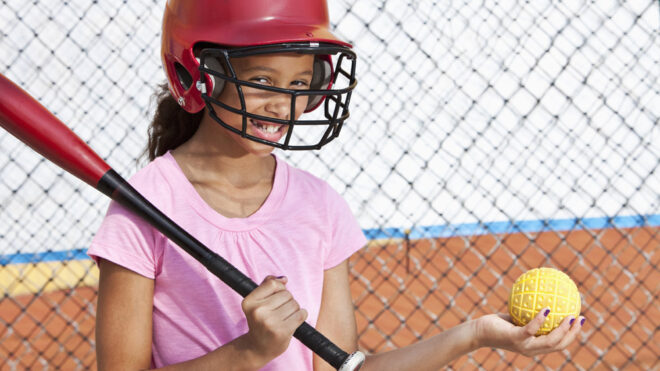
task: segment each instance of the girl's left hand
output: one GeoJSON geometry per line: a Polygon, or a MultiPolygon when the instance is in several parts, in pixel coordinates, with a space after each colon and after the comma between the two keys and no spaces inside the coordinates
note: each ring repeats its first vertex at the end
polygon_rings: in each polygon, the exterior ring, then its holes
{"type": "Polygon", "coordinates": [[[526,325],[521,327],[513,324],[509,315],[505,314],[492,314],[478,318],[475,322],[475,330],[478,344],[482,347],[492,347],[512,351],[526,356],[530,356],[562,350],[574,341],[582,326],[585,317],[580,316],[571,324],[572,317],[566,317],[559,326],[546,335],[535,336],[536,332],[540,329],[546,318],[545,309],[539,312],[537,316],[526,325]]]}

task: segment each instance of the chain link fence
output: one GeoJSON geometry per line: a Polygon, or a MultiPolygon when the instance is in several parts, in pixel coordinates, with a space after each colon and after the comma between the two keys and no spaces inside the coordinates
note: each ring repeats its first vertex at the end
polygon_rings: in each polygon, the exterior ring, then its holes
{"type": "MultiPolygon", "coordinates": [[[[529,358],[493,349],[481,349],[451,363],[450,369],[660,369],[660,269],[660,66],[660,11],[657,1],[550,2],[385,0],[329,1],[332,25],[338,35],[354,44],[358,57],[358,87],[352,100],[352,116],[339,139],[318,152],[279,153],[294,164],[325,179],[347,199],[371,242],[351,259],[352,287],[362,349],[375,353],[407,345],[484,314],[506,311],[509,288],[517,276],[532,267],[551,266],[563,270],[579,284],[586,323],[577,342],[561,353],[529,358]]],[[[151,96],[164,77],[160,67],[159,34],[164,0],[104,1],[0,0],[0,71],[35,96],[124,176],[129,176],[145,163],[140,157],[146,142],[146,129],[154,108],[151,96]]],[[[5,132],[0,134],[0,369],[95,369],[94,322],[98,271],[84,253],[106,210],[107,200],[39,156],[5,132]]]]}

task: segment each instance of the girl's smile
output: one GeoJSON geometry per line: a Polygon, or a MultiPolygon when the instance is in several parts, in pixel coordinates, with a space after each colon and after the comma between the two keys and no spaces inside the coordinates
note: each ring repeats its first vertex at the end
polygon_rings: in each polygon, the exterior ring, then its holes
{"type": "Polygon", "coordinates": [[[278,142],[287,131],[286,129],[286,125],[277,124],[269,122],[260,121],[253,119],[247,119],[252,129],[248,129],[248,132],[261,139],[267,140],[273,142],[278,142]]]}
{"type": "MultiPolygon", "coordinates": [[[[309,54],[284,53],[235,58],[231,61],[238,80],[247,81],[267,87],[271,87],[294,90],[306,90],[310,88],[310,83],[313,72],[314,56],[309,54]]],[[[291,111],[293,96],[288,93],[270,91],[251,86],[243,85],[239,87],[244,98],[246,112],[264,117],[262,120],[247,117],[247,126],[245,134],[273,143],[279,143],[289,130],[289,125],[276,123],[265,119],[270,118],[278,120],[296,120],[302,115],[307,105],[309,96],[301,95],[295,98],[295,112],[291,111]]],[[[230,137],[245,152],[260,156],[270,154],[274,147],[243,137],[236,133],[221,130],[218,134],[230,137]]],[[[240,109],[241,101],[236,84],[228,82],[217,99],[233,108],[240,109]]],[[[244,118],[239,114],[231,112],[220,107],[217,111],[218,116],[223,122],[241,132],[244,118]]]]}

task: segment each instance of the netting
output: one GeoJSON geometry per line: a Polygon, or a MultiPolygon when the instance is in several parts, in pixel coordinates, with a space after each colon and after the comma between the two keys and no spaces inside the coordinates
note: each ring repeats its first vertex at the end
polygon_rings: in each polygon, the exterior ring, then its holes
{"type": "MultiPolygon", "coordinates": [[[[657,369],[660,365],[660,285],[660,124],[660,11],[657,1],[550,2],[482,1],[334,1],[329,4],[335,34],[353,44],[358,55],[358,86],[352,99],[351,117],[338,139],[320,151],[301,153],[278,152],[288,161],[325,179],[346,198],[371,242],[351,259],[352,284],[361,348],[371,353],[402,347],[483,314],[506,311],[508,290],[517,276],[532,267],[549,266],[561,269],[577,281],[587,322],[577,341],[561,353],[529,358],[494,349],[482,349],[453,361],[451,369],[543,368],[548,369],[657,369]]],[[[102,1],[0,1],[0,72],[26,89],[67,124],[121,174],[128,177],[145,163],[139,157],[146,143],[146,128],[154,109],[150,96],[164,79],[159,57],[160,25],[164,0],[102,1]]],[[[105,212],[108,201],[70,175],[64,173],[5,132],[0,132],[0,321],[0,369],[95,369],[94,334],[97,270],[84,253],[105,212]]]]}

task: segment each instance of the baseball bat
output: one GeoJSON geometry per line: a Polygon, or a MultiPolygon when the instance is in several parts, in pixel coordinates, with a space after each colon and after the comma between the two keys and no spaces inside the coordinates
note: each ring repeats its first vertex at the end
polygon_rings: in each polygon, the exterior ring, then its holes
{"type": "MultiPolygon", "coordinates": [[[[37,152],[69,173],[75,176],[138,215],[174,242],[240,295],[245,297],[256,288],[257,284],[220,256],[212,251],[161,212],[117,173],[81,139],[47,109],[22,89],[0,73],[0,125],[7,131],[37,152]]],[[[294,336],[315,353],[339,371],[358,370],[364,361],[364,355],[358,351],[352,354],[345,352],[306,322],[295,330],[294,336]]]]}

